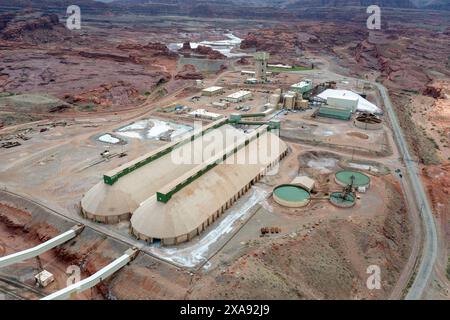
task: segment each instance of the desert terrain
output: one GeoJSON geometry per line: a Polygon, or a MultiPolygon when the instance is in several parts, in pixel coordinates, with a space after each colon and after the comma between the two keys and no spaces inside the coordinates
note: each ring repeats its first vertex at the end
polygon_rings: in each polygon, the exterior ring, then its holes
{"type": "Polygon", "coordinates": [[[382,30],[367,30],[363,13],[339,9],[329,20],[330,12],[314,9],[308,19],[291,4],[287,18],[282,11],[269,15],[266,7],[256,10],[253,17],[238,14],[231,8],[214,2],[211,6],[194,5],[188,15],[178,15],[171,6],[160,8],[162,15],[140,14],[111,7],[103,13],[104,4],[89,5],[80,30],[68,30],[60,13],[39,8],[12,10],[5,6],[0,13],[0,146],[0,254],[4,256],[45,242],[78,223],[86,226],[79,236],[40,256],[43,267],[53,273],[56,281],[44,288],[34,286],[34,276],[40,268],[34,258],[0,270],[0,299],[39,299],[66,286],[67,268],[72,265],[80,266],[82,279],[91,276],[132,247],[140,249],[137,257],[112,276],[71,299],[404,299],[418,267],[423,237],[418,208],[413,204],[414,192],[405,180],[407,170],[382,96],[374,83],[382,84],[388,91],[415,164],[420,172],[438,229],[439,250],[432,276],[422,297],[428,299],[450,299],[450,293],[450,30],[448,12],[432,11],[426,16],[415,10],[391,8],[384,14],[382,30]],[[81,213],[80,200],[107,172],[168,143],[162,136],[149,134],[163,126],[169,134],[191,130],[195,122],[188,112],[178,111],[177,105],[189,110],[202,109],[227,117],[246,106],[250,113],[262,112],[272,93],[279,88],[285,90],[304,79],[312,79],[315,85],[334,82],[338,88],[360,92],[383,111],[381,130],[366,130],[356,127],[354,122],[317,117],[314,106],[298,112],[282,110],[273,113],[273,118],[281,122],[280,138],[287,143],[289,151],[276,172],[259,181],[203,233],[189,242],[168,248],[138,240],[131,235],[129,221],[109,225],[87,220],[81,213]],[[355,206],[345,209],[334,206],[328,200],[330,193],[343,190],[335,180],[336,171],[357,169],[370,177],[370,189],[358,195],[355,206]],[[272,195],[275,186],[290,183],[297,175],[307,175],[317,182],[307,207],[293,209],[277,204],[272,195]],[[255,69],[254,52],[270,52],[270,64],[296,66],[295,72],[272,68],[268,83],[254,85],[245,83],[248,76],[241,71],[255,69]],[[252,99],[221,108],[213,104],[238,90],[251,90],[252,99]],[[369,265],[379,265],[382,271],[381,290],[369,290],[366,285],[369,265]],[[202,96],[202,88],[221,85],[225,91],[216,97],[202,96]],[[263,234],[263,228],[275,228],[277,232],[263,234]]]}

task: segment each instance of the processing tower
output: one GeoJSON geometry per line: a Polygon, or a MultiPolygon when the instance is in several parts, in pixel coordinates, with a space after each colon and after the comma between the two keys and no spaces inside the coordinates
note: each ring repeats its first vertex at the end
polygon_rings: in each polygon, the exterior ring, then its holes
{"type": "Polygon", "coordinates": [[[255,71],[255,78],[260,82],[266,82],[267,80],[267,67],[270,56],[270,54],[266,52],[256,52],[254,56],[256,68],[255,71]]]}

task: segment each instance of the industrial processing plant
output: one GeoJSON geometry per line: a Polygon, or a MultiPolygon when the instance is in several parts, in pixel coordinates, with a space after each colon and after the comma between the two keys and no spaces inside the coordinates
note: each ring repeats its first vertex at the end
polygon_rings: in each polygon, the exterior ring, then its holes
{"type": "MultiPolygon", "coordinates": [[[[448,225],[450,159],[448,117],[448,71],[443,67],[448,57],[448,30],[409,6],[397,17],[394,1],[383,9],[381,29],[367,29],[364,7],[305,1],[192,1],[82,0],[79,5],[82,14],[80,29],[72,29],[69,12],[78,4],[63,9],[61,1],[16,1],[2,7],[0,2],[0,251],[0,300],[156,300],[182,300],[184,309],[170,307],[163,311],[166,319],[213,317],[226,310],[221,300],[266,301],[258,304],[240,303],[246,312],[232,316],[256,316],[254,310],[279,299],[365,300],[437,298],[450,299],[446,273],[446,235],[443,227],[448,225]],[[188,301],[218,301],[222,308],[210,309],[188,301]],[[412,28],[417,17],[422,27],[412,28]]],[[[279,318],[274,307],[260,318],[279,318]]]]}
{"type": "Polygon", "coordinates": [[[235,118],[228,120],[219,120],[179,140],[105,174],[104,180],[92,188],[83,198],[81,202],[83,214],[88,218],[97,222],[114,223],[131,218],[132,233],[138,238],[150,242],[156,240],[164,245],[174,245],[189,240],[202,232],[219,217],[286,155],[288,146],[269,130],[279,131],[279,123],[275,122],[260,124],[256,130],[246,135],[243,131],[235,129],[232,125],[235,118]],[[200,152],[202,160],[197,163],[192,163],[191,159],[197,158],[192,152],[200,152]],[[212,155],[202,153],[206,148],[218,152],[212,155]],[[264,156],[252,160],[254,152],[264,156]],[[173,159],[181,153],[185,158],[173,159]],[[207,145],[210,140],[214,146],[207,145]]]}

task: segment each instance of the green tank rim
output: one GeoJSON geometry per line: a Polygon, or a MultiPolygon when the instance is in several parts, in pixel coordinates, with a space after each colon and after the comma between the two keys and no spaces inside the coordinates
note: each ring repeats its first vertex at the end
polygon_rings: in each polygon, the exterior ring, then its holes
{"type": "Polygon", "coordinates": [[[345,208],[352,207],[356,202],[356,194],[352,193],[348,193],[345,200],[342,196],[342,192],[334,192],[330,194],[330,198],[329,199],[331,203],[339,207],[343,207],[345,208]]]}
{"type": "Polygon", "coordinates": [[[370,178],[365,174],[361,172],[357,171],[349,170],[341,170],[341,171],[336,172],[335,177],[337,181],[344,185],[350,185],[352,182],[351,177],[354,176],[353,186],[355,187],[359,187],[368,186],[370,182],[370,178]]]}
{"type": "Polygon", "coordinates": [[[273,192],[275,196],[285,201],[292,202],[306,201],[310,199],[311,195],[308,191],[298,186],[290,184],[283,184],[276,187],[275,188],[273,192]]]}

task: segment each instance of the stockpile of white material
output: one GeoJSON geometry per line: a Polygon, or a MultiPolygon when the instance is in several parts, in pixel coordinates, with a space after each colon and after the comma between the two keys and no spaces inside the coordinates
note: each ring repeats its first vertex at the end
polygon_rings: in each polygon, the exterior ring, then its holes
{"type": "Polygon", "coordinates": [[[120,140],[113,136],[109,134],[104,134],[98,138],[99,141],[108,143],[112,144],[116,144],[120,142],[120,140]]]}
{"type": "Polygon", "coordinates": [[[358,99],[357,111],[364,112],[368,112],[377,114],[381,114],[383,113],[381,109],[358,94],[353,92],[349,90],[333,89],[327,89],[318,95],[318,97],[326,100],[330,97],[335,98],[343,98],[358,99]]]}
{"type": "MultiPolygon", "coordinates": [[[[243,39],[241,39],[231,33],[228,33],[224,35],[227,39],[225,40],[212,41],[190,42],[191,49],[196,49],[199,45],[206,46],[218,51],[224,55],[229,58],[247,56],[249,55],[245,53],[233,53],[232,50],[239,47],[243,39]]],[[[168,45],[168,48],[173,51],[181,49],[184,43],[173,43],[168,45]]]]}

